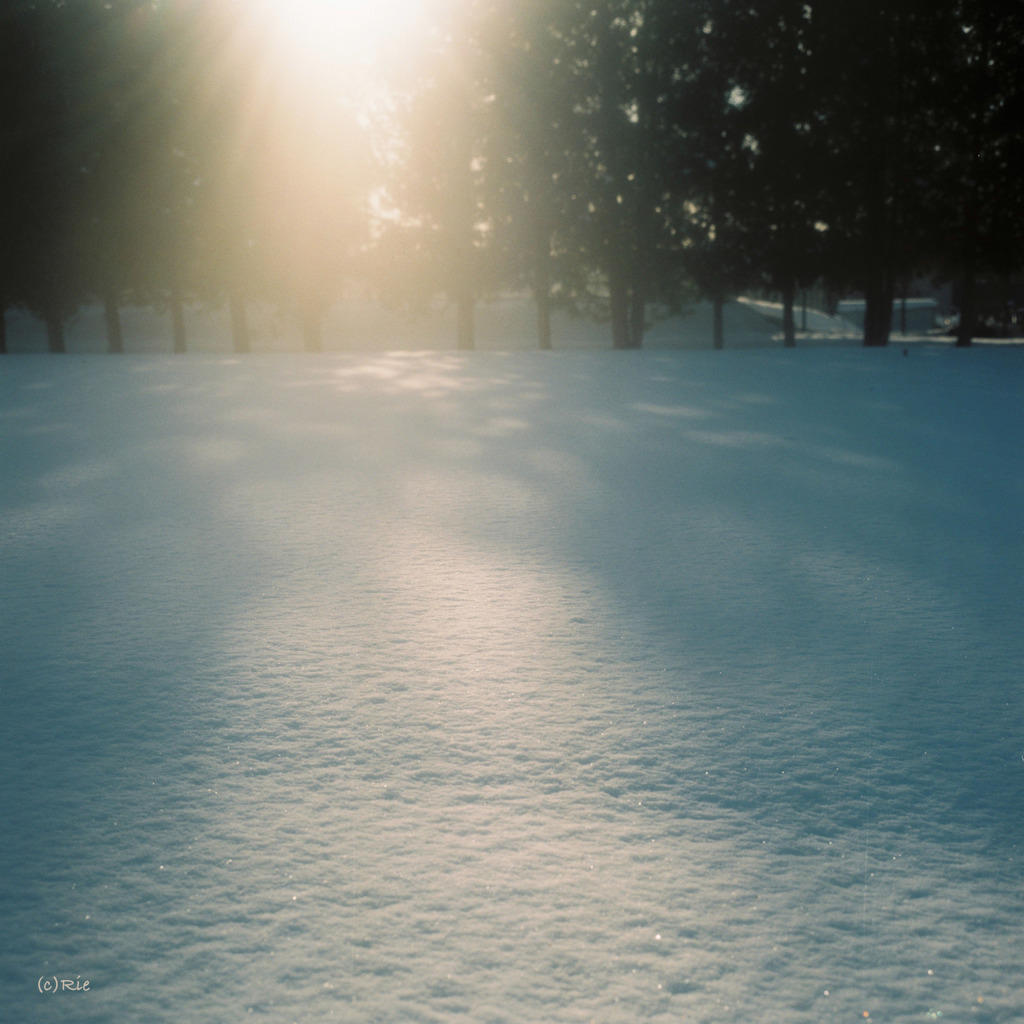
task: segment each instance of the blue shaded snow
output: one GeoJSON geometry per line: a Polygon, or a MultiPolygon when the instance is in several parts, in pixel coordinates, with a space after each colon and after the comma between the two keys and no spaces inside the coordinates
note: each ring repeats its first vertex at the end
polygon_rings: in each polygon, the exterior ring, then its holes
{"type": "Polygon", "coordinates": [[[379,1021],[845,1021],[1024,1020],[1021,950],[1024,778],[1022,466],[1024,349],[912,349],[713,352],[406,354],[308,357],[16,356],[0,365],[0,906],[0,1000],[6,1020],[50,1022],[379,1021]],[[88,992],[38,990],[75,977],[90,981],[88,992]]]}

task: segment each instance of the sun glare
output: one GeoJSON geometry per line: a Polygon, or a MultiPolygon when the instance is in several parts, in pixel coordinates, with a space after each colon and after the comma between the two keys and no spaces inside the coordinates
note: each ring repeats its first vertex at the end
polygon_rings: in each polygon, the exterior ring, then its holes
{"type": "Polygon", "coordinates": [[[410,41],[430,0],[260,0],[275,38],[292,59],[341,68],[371,63],[380,50],[410,41]]]}

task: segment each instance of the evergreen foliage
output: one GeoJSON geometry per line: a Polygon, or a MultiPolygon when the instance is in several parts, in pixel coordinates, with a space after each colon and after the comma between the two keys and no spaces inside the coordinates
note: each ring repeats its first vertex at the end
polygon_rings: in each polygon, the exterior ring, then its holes
{"type": "Polygon", "coordinates": [[[246,303],[259,297],[294,313],[310,351],[321,347],[321,322],[348,278],[360,274],[386,300],[415,306],[442,292],[458,307],[458,347],[473,347],[473,305],[496,288],[528,288],[536,298],[538,345],[552,348],[551,313],[557,306],[600,313],[609,322],[613,347],[639,347],[651,315],[678,308],[697,289],[715,303],[720,347],[722,303],[741,288],[765,285],[784,296],[784,341],[794,342],[793,296],[816,279],[866,294],[865,344],[887,343],[894,293],[914,273],[956,275],[963,300],[961,343],[971,340],[977,276],[1023,270],[1021,180],[1022,18],[977,0],[892,0],[871,7],[849,0],[685,0],[436,0],[411,60],[375,62],[372,104],[347,73],[313,62],[299,74],[254,6],[239,0],[16,0],[0,9],[0,309],[24,306],[45,321],[51,350],[62,351],[64,323],[84,303],[103,304],[111,352],[124,349],[118,308],[127,300],[156,303],[172,311],[174,349],[185,350],[184,304],[229,303],[236,349],[249,349],[246,303]]]}

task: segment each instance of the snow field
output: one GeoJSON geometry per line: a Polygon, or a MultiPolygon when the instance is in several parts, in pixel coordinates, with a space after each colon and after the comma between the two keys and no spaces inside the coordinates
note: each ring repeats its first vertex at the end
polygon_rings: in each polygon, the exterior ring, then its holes
{"type": "Polygon", "coordinates": [[[18,356],[0,364],[0,645],[2,660],[0,1000],[12,1020],[49,1022],[398,1021],[813,1021],[1024,1020],[1022,845],[1022,394],[1024,349],[880,351],[401,354],[309,357],[18,356]],[[89,979],[89,992],[39,993],[40,977],[89,979]]]}

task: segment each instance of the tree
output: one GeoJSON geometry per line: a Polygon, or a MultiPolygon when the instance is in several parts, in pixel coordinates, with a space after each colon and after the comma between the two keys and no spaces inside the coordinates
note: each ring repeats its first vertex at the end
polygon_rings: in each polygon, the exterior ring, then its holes
{"type": "Polygon", "coordinates": [[[264,184],[266,199],[262,206],[269,214],[266,225],[264,268],[297,313],[307,350],[316,351],[322,349],[322,321],[328,309],[340,297],[343,281],[352,256],[365,237],[363,146],[359,131],[345,105],[329,94],[299,96],[277,112],[267,154],[268,179],[264,184]]]}
{"type": "Polygon", "coordinates": [[[721,0],[699,0],[676,7],[666,2],[659,6],[658,38],[662,48],[661,62],[667,76],[665,133],[672,139],[668,157],[675,170],[670,193],[670,207],[681,263],[713,306],[713,347],[724,348],[724,304],[729,294],[751,278],[749,224],[743,219],[750,209],[743,199],[743,188],[749,177],[751,135],[744,129],[741,114],[744,97],[737,74],[740,69],[733,52],[735,30],[729,5],[721,0]]]}
{"type": "Polygon", "coordinates": [[[1024,248],[1019,229],[1024,216],[1024,192],[1019,171],[1024,155],[1020,126],[1024,117],[1024,15],[1017,7],[1007,11],[973,0],[955,0],[951,17],[945,21],[945,72],[935,85],[942,102],[932,127],[937,172],[932,193],[932,223],[940,225],[938,243],[942,250],[941,265],[959,278],[960,307],[957,346],[969,346],[977,326],[976,281],[984,272],[1009,274],[1024,267],[1024,248]]]}
{"type": "Polygon", "coordinates": [[[549,122],[556,125],[561,143],[552,180],[557,183],[557,223],[570,261],[568,279],[609,318],[614,348],[641,347],[651,305],[674,306],[680,299],[682,237],[672,209],[679,206],[679,151],[671,120],[673,93],[688,55],[666,14],[672,7],[652,0],[608,0],[599,4],[570,4],[560,25],[558,58],[564,76],[558,92],[563,105],[549,122]],[[595,283],[600,290],[596,296],[589,289],[595,283]]]}
{"type": "Polygon", "coordinates": [[[0,8],[0,352],[6,352],[6,309],[25,300],[27,283],[24,278],[23,252],[31,236],[31,219],[25,194],[31,183],[28,156],[31,149],[31,128],[43,108],[43,82],[39,75],[41,60],[39,31],[28,5],[10,4],[0,8]]]}
{"type": "Polygon", "coordinates": [[[378,246],[378,255],[389,254],[406,271],[402,285],[405,301],[421,301],[432,292],[444,292],[456,307],[456,345],[463,350],[475,348],[474,308],[479,297],[493,278],[488,262],[492,254],[491,231],[483,195],[485,168],[485,136],[493,115],[494,97],[484,31],[490,9],[482,0],[464,0],[437,11],[435,20],[428,28],[419,60],[392,84],[394,131],[387,144],[388,198],[397,212],[378,246]]]}
{"type": "Polygon", "coordinates": [[[73,15],[58,3],[14,4],[2,12],[2,109],[5,139],[0,178],[4,248],[2,294],[5,305],[12,302],[28,307],[45,322],[50,352],[64,352],[64,322],[86,297],[82,268],[70,243],[76,208],[80,205],[83,184],[82,137],[76,114],[72,81],[75,33],[71,25],[73,15]]]}
{"type": "Polygon", "coordinates": [[[255,16],[249,6],[236,0],[220,0],[207,6],[200,39],[207,53],[201,66],[212,68],[201,94],[192,99],[201,184],[196,197],[196,219],[202,275],[210,299],[228,298],[236,351],[247,351],[249,346],[245,308],[248,297],[258,294],[292,310],[298,321],[307,351],[319,351],[323,348],[322,323],[327,310],[339,298],[349,255],[362,240],[365,218],[363,195],[367,185],[362,154],[365,145],[354,122],[341,74],[330,62],[296,61],[273,36],[274,24],[255,16]]]}
{"type": "Polygon", "coordinates": [[[552,348],[551,317],[557,294],[564,300],[578,289],[579,267],[571,265],[570,235],[575,83],[570,67],[568,39],[572,24],[573,4],[532,0],[508,7],[492,31],[491,49],[494,69],[493,129],[485,137],[485,200],[493,233],[492,244],[500,253],[504,271],[511,283],[525,283],[531,290],[536,304],[538,345],[543,350],[552,348]]]}
{"type": "Polygon", "coordinates": [[[132,30],[141,27],[147,11],[137,0],[121,0],[117,3],[81,4],[75,8],[73,53],[68,54],[68,70],[75,83],[75,118],[82,139],[78,154],[82,176],[82,187],[70,238],[66,244],[76,247],[89,296],[102,302],[107,332],[108,351],[116,353],[125,349],[119,307],[126,290],[133,284],[135,258],[138,250],[137,228],[143,222],[144,204],[149,201],[136,180],[140,167],[144,167],[146,137],[139,127],[149,112],[141,103],[139,86],[145,77],[145,49],[125,40],[138,40],[132,30]]]}
{"type": "Polygon", "coordinates": [[[820,71],[815,62],[818,49],[813,5],[802,0],[772,0],[756,7],[741,8],[731,21],[727,50],[737,71],[731,101],[742,138],[741,151],[746,158],[734,203],[739,220],[746,226],[746,240],[755,269],[783,298],[783,336],[785,346],[795,345],[794,301],[797,288],[809,285],[820,271],[823,228],[825,148],[823,144],[820,71]]]}
{"type": "Polygon", "coordinates": [[[888,344],[895,287],[924,257],[927,217],[923,201],[935,168],[929,127],[938,116],[936,82],[942,77],[946,48],[936,44],[945,31],[949,11],[948,4],[924,3],[920,0],[894,0],[880,7],[867,8],[848,0],[815,6],[819,65],[824,96],[823,127],[830,154],[827,183],[832,200],[822,219],[827,222],[832,274],[839,280],[862,288],[866,300],[864,344],[870,346],[888,344]]]}

